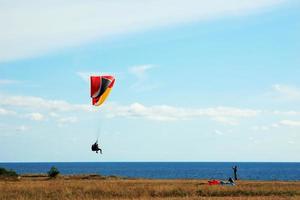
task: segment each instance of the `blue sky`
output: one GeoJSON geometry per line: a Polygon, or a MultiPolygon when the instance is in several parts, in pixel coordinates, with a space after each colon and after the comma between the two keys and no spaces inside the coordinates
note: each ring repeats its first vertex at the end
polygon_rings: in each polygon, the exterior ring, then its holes
{"type": "Polygon", "coordinates": [[[296,161],[300,161],[299,150],[300,132],[300,23],[300,3],[293,0],[274,0],[246,1],[230,0],[198,1],[190,0],[173,4],[169,0],[153,1],[146,4],[133,0],[127,0],[123,2],[88,1],[66,1],[62,4],[45,1],[43,5],[33,1],[18,4],[13,1],[0,3],[1,26],[0,41],[0,162],[27,161],[296,161]],[[116,78],[116,84],[105,105],[99,108],[92,107],[90,102],[88,77],[92,74],[113,74],[116,78]],[[90,146],[98,136],[105,154],[99,156],[90,151],[90,146]]]}

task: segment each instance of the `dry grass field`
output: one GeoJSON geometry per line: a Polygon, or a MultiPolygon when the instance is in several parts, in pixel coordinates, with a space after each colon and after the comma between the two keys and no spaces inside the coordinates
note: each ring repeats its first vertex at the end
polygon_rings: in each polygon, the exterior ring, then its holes
{"type": "Polygon", "coordinates": [[[156,180],[134,179],[122,179],[114,177],[84,176],[65,176],[50,180],[46,177],[40,176],[27,176],[17,180],[0,180],[0,200],[40,200],[44,199],[63,200],[84,200],[107,199],[175,199],[202,199],[209,200],[220,199],[225,200],[230,199],[241,200],[246,199],[255,200],[259,199],[266,200],[300,199],[300,182],[266,182],[244,181],[238,182],[237,186],[208,186],[206,180],[156,180]]]}

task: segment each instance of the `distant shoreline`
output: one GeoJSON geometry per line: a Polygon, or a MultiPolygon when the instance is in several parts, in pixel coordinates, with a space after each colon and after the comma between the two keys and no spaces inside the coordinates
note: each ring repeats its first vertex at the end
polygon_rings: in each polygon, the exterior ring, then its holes
{"type": "Polygon", "coordinates": [[[152,179],[199,179],[221,179],[226,180],[230,177],[233,177],[233,173],[232,166],[238,165],[238,179],[249,180],[271,181],[275,180],[286,181],[300,180],[300,163],[225,163],[191,162],[193,163],[185,162],[107,162],[75,162],[77,163],[70,162],[68,163],[0,163],[0,167],[13,170],[20,174],[46,174],[52,166],[56,167],[62,175],[94,174],[105,176],[109,176],[113,175],[121,177],[152,179]]]}

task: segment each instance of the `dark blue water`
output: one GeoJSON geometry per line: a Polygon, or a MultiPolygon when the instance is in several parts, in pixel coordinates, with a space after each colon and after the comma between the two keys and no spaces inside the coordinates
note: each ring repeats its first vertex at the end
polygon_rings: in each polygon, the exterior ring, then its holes
{"type": "Polygon", "coordinates": [[[78,162],[68,163],[61,163],[0,163],[0,167],[16,170],[19,174],[32,173],[45,173],[49,170],[51,166],[56,166],[62,174],[90,174],[113,175],[128,177],[141,178],[166,179],[226,179],[233,176],[231,167],[234,165],[238,165],[238,170],[239,178],[250,180],[300,180],[300,163],[231,163],[191,162],[167,162],[163,163],[159,162],[124,162],[118,163],[114,162],[96,163],[82,163],[78,162]]]}

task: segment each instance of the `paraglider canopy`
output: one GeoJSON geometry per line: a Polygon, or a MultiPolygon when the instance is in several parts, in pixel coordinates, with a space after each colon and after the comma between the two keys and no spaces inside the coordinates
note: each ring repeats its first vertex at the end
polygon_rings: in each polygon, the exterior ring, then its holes
{"type": "Polygon", "coordinates": [[[91,92],[92,104],[96,106],[99,106],[104,103],[104,102],[107,98],[108,97],[110,92],[113,87],[115,80],[116,79],[112,76],[92,76],[90,77],[91,83],[91,92]]]}

